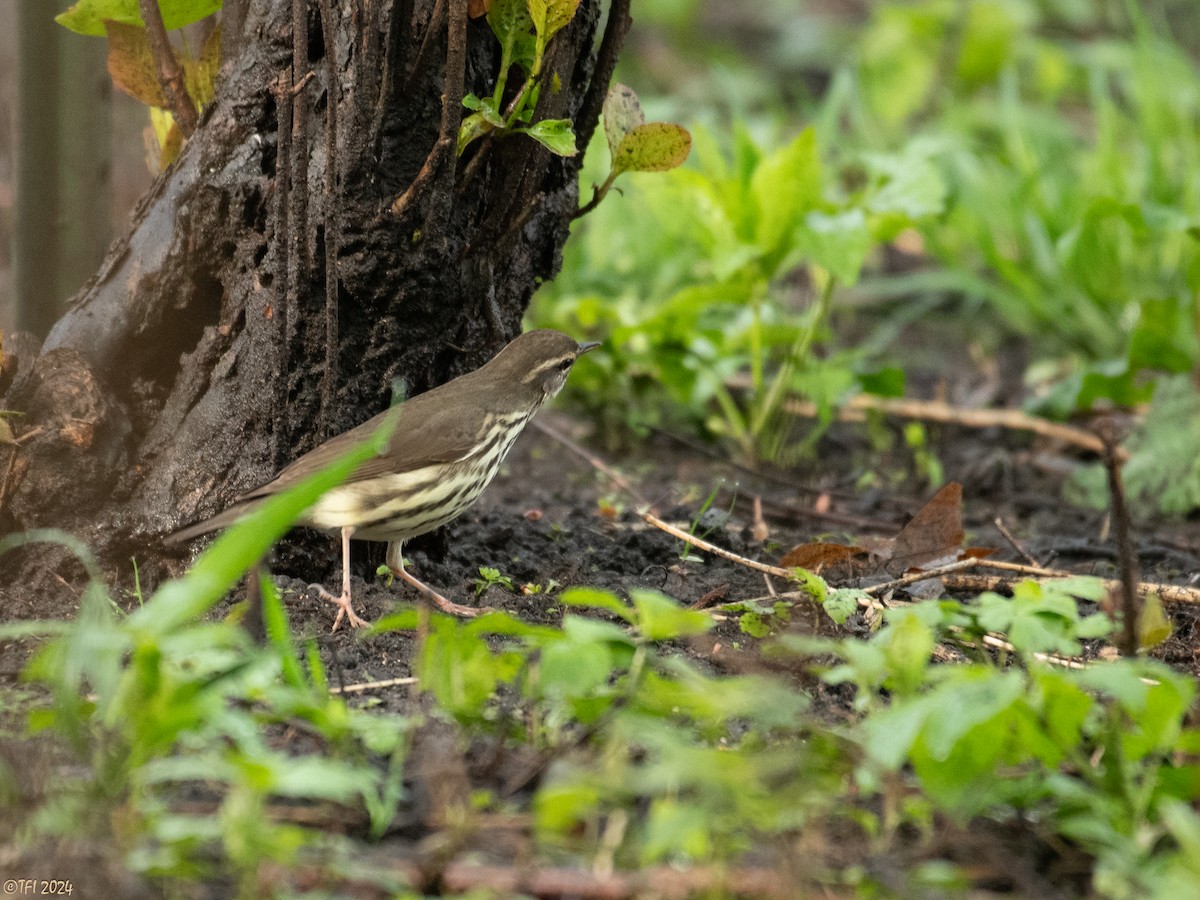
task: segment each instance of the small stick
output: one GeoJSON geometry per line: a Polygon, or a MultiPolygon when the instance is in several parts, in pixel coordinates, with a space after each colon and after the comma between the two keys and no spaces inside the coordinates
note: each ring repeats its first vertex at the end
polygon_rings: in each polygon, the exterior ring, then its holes
{"type": "Polygon", "coordinates": [[[979,564],[978,559],[972,557],[927,570],[909,573],[901,577],[865,588],[864,592],[873,596],[895,588],[938,577],[944,574],[974,567],[979,564]]]}
{"type": "Polygon", "coordinates": [[[1138,565],[1132,539],[1132,526],[1124,491],[1115,430],[1111,420],[1104,420],[1097,426],[1097,432],[1104,445],[1104,461],[1108,479],[1112,515],[1120,564],[1120,593],[1122,597],[1123,614],[1121,652],[1128,657],[1136,656],[1138,648],[1137,622],[1139,613],[1137,591],[1138,565]]]}
{"type": "Polygon", "coordinates": [[[171,110],[183,136],[188,139],[197,128],[198,117],[195,106],[187,91],[182,71],[172,49],[167,35],[158,0],[139,0],[139,7],[153,58],[156,64],[156,72],[159,84],[171,105],[171,110]]]}
{"type": "Polygon", "coordinates": [[[418,677],[402,677],[364,683],[357,683],[330,689],[329,693],[334,695],[360,693],[392,687],[414,685],[418,683],[418,677]]]}
{"type": "Polygon", "coordinates": [[[1001,517],[996,517],[994,521],[994,525],[1014,550],[1032,566],[1040,566],[1040,563],[1028,553],[1022,545],[1018,542],[1005,525],[1001,517]]]}
{"type": "MultiPolygon", "coordinates": [[[[1002,427],[1011,430],[1027,431],[1066,443],[1100,455],[1105,453],[1104,443],[1096,434],[1081,428],[1065,425],[1028,415],[1020,410],[1006,409],[973,409],[954,407],[943,402],[900,398],[884,398],[862,394],[856,396],[839,409],[838,418],[843,421],[864,421],[868,410],[904,418],[959,425],[974,428],[1002,427]]],[[[788,400],[783,408],[797,416],[812,417],[818,415],[816,405],[808,401],[788,400]]],[[[747,386],[741,379],[730,379],[725,383],[734,389],[747,386]]],[[[1115,452],[1122,461],[1128,458],[1128,451],[1118,447],[1115,452]]]]}
{"type": "Polygon", "coordinates": [[[297,82],[291,86],[290,91],[292,98],[297,97],[303,90],[315,77],[315,70],[310,70],[297,82]]]}
{"type": "Polygon", "coordinates": [[[722,601],[729,592],[730,582],[725,582],[706,593],[691,604],[689,608],[696,609],[704,609],[714,605],[722,601]]]}
{"type": "Polygon", "coordinates": [[[650,508],[652,504],[642,496],[624,476],[610,466],[599,457],[588,450],[550,425],[538,419],[534,419],[530,424],[581,458],[607,477],[621,490],[633,498],[639,506],[650,508]]]}
{"type": "Polygon", "coordinates": [[[683,531],[665,522],[649,512],[641,512],[640,517],[649,524],[696,547],[701,550],[758,571],[784,578],[790,578],[792,574],[790,570],[758,562],[716,546],[683,531]]]}

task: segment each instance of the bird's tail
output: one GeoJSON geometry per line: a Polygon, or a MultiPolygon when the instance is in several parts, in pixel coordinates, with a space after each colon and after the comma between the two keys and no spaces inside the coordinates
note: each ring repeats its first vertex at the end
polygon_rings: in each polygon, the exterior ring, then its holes
{"type": "Polygon", "coordinates": [[[236,504],[218,515],[201,521],[170,534],[163,539],[163,543],[169,545],[178,545],[205,534],[222,529],[234,523],[249,513],[259,504],[255,501],[248,501],[236,504]]]}

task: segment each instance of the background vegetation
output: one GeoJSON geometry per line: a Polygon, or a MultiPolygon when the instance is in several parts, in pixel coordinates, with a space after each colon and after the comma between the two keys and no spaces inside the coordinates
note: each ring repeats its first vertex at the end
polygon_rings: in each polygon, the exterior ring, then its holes
{"type": "MultiPolygon", "coordinates": [[[[697,137],[692,160],[679,172],[631,176],[624,197],[604,204],[577,226],[562,274],[536,297],[530,320],[605,336],[605,348],[572,380],[571,395],[616,426],[683,417],[712,434],[726,436],[750,458],[778,459],[784,447],[777,407],[793,392],[814,400],[824,412],[859,391],[901,395],[915,354],[896,335],[917,317],[958,318],[986,356],[1019,337],[1027,355],[1025,406],[1053,418],[1153,402],[1127,475],[1130,491],[1149,507],[1185,514],[1200,502],[1196,391],[1200,361],[1200,210],[1197,180],[1200,81],[1181,4],[1066,3],[996,0],[954,2],[871,3],[862,22],[816,11],[794,18],[780,5],[730,15],[746,44],[765,40],[768,53],[705,39],[697,27],[698,4],[652,3],[654,55],[632,55],[625,79],[684,69],[649,106],[656,115],[685,120],[697,137]],[[852,343],[838,336],[838,322],[858,320],[869,303],[876,313],[852,343]],[[731,375],[750,372],[750,387],[739,399],[729,395],[731,375]],[[680,48],[708,47],[710,59],[700,66],[680,48]]],[[[1079,495],[1104,503],[1098,472],[1081,482],[1079,495]]],[[[588,161],[594,174],[604,167],[599,146],[588,161]]]]}
{"type": "MultiPolygon", "coordinates": [[[[331,469],[217,542],[186,577],[166,584],[125,616],[94,574],[77,622],[3,625],[0,638],[45,637],[23,689],[1,699],[9,724],[49,739],[78,766],[15,831],[21,841],[109,834],[129,867],[182,896],[205,879],[243,897],[261,896],[273,866],[350,865],[362,843],[265,813],[278,800],[329,801],[366,811],[368,839],[386,832],[402,804],[414,736],[431,721],[451,722],[472,746],[522,745],[543,767],[527,792],[473,794],[441,824],[450,835],[487,815],[528,814],[540,857],[598,873],[666,864],[731,873],[748,858],[790,872],[811,833],[844,834],[881,853],[951,824],[1022,825],[1087,860],[1073,891],[1108,897],[1188,897],[1200,877],[1200,732],[1194,726],[1195,679],[1145,657],[1056,666],[1114,630],[1098,579],[1021,584],[1011,598],[987,592],[971,603],[940,599],[888,610],[856,634],[816,637],[785,633],[790,603],[732,604],[721,613],[744,616],[742,638],[769,663],[751,674],[718,676],[675,649],[715,621],[658,593],[573,589],[556,598],[566,614],[551,628],[495,612],[468,623],[401,610],[375,630],[418,629],[414,670],[429,703],[421,715],[398,716],[332,696],[316,645],[292,640],[274,584],[254,570],[270,640],[259,647],[237,625],[202,618],[337,472],[331,469]],[[808,709],[820,691],[844,692],[845,714],[835,722],[808,709]],[[217,813],[193,816],[176,801],[202,785],[217,813]],[[312,750],[277,748],[284,727],[312,735],[312,750]],[[963,655],[954,666],[933,663],[941,645],[963,655]]],[[[794,13],[792,4],[644,0],[619,79],[637,87],[649,119],[683,123],[693,136],[688,164],[668,172],[624,174],[605,200],[577,223],[560,276],[535,295],[528,321],[605,341],[571,376],[569,399],[629,441],[653,424],[694,429],[748,462],[788,462],[808,455],[839,404],[857,393],[913,394],[923,375],[901,333],[917,319],[952,320],[985,357],[1020,343],[1025,359],[1018,401],[1049,418],[1143,408],[1125,474],[1131,495],[1155,514],[1186,515],[1200,507],[1200,69],[1200,29],[1185,3],[898,0],[794,13]],[[797,396],[816,403],[816,423],[798,430],[783,406],[797,396]]],[[[886,878],[855,862],[803,873],[826,889],[873,895],[937,896],[967,890],[965,866],[927,861],[886,878]]],[[[859,600],[798,572],[806,598],[843,624],[859,600]]],[[[611,170],[605,139],[597,135],[580,186],[585,201],[611,170]]],[[[1073,483],[1076,498],[1104,504],[1103,481],[1087,475],[1073,483]]],[[[404,889],[368,868],[355,876],[382,889],[404,889]]],[[[0,763],[0,800],[20,796],[0,763]]],[[[70,540],[44,533],[19,540],[70,540]]]]}

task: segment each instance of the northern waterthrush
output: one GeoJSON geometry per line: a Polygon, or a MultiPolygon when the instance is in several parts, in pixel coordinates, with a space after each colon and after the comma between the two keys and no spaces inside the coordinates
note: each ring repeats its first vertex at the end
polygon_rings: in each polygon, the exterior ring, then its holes
{"type": "MultiPolygon", "coordinates": [[[[594,342],[580,344],[561,332],[547,329],[522,333],[479,369],[403,402],[398,411],[397,425],[384,451],[359,466],[343,484],[327,493],[301,517],[298,523],[340,534],[342,547],[342,592],[338,597],[317,586],[322,596],[339,606],[333,629],[346,617],[354,627],[367,624],[352,609],[349,561],[350,538],[389,542],[385,561],[393,573],[428,595],[441,610],[460,616],[476,616],[481,610],[453,603],[403,569],[402,542],[440,527],[464,512],[489,484],[516,438],[540,407],[561,390],[576,358],[599,345],[594,342]]],[[[351,447],[370,440],[393,409],[318,446],[283,469],[275,479],[239,498],[232,507],[216,516],[176,532],[166,539],[168,543],[180,543],[232,524],[268,497],[290,488],[338,458],[351,447]]]]}

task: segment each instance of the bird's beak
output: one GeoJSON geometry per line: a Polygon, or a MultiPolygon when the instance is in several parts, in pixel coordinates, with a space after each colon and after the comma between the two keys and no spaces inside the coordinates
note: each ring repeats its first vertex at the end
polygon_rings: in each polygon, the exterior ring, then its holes
{"type": "Polygon", "coordinates": [[[577,357],[594,349],[601,346],[601,342],[595,341],[590,341],[579,344],[577,352],[577,357]]]}

